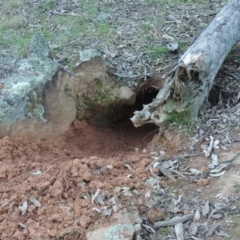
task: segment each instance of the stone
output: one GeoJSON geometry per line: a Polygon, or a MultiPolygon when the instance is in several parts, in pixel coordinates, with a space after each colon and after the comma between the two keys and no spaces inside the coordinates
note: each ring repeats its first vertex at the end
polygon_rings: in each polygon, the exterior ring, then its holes
{"type": "Polygon", "coordinates": [[[122,87],[120,87],[119,90],[119,98],[123,101],[124,101],[125,104],[129,105],[133,105],[135,103],[136,97],[136,93],[128,87],[124,86],[122,87]]]}
{"type": "Polygon", "coordinates": [[[29,49],[29,55],[33,53],[37,55],[37,56],[41,56],[49,58],[51,57],[51,50],[48,44],[43,38],[40,34],[34,34],[32,38],[31,43],[29,49]]]}
{"type": "Polygon", "coordinates": [[[86,236],[87,238],[87,240],[97,240],[95,239],[102,240],[133,240],[134,232],[134,225],[127,223],[125,224],[120,224],[112,225],[108,227],[104,228],[101,228],[91,232],[88,232],[86,236]]]}
{"type": "Polygon", "coordinates": [[[82,119],[82,118],[86,119],[96,125],[106,126],[112,123],[114,115],[119,108],[125,105],[133,105],[136,99],[136,95],[134,91],[129,87],[128,87],[126,82],[120,80],[116,77],[109,74],[108,66],[105,62],[101,57],[96,55],[93,59],[85,58],[86,59],[91,59],[88,61],[81,61],[77,66],[73,68],[74,76],[75,87],[73,90],[76,97],[77,114],[77,118],[82,119]]]}
{"type": "Polygon", "coordinates": [[[138,233],[140,230],[142,220],[140,219],[139,214],[137,210],[133,208],[129,209],[124,209],[114,214],[111,218],[109,222],[113,222],[108,227],[96,229],[97,230],[87,232],[86,236],[88,240],[97,240],[95,239],[102,240],[133,240],[135,229],[138,233]]]}
{"type": "Polygon", "coordinates": [[[80,61],[86,62],[84,61],[91,61],[89,60],[96,58],[94,57],[98,57],[102,55],[95,49],[88,49],[86,50],[80,51],[79,57],[80,55],[80,61]]]}
{"type": "Polygon", "coordinates": [[[133,225],[128,223],[124,224],[120,224],[114,225],[108,228],[105,233],[105,240],[132,240],[133,238],[135,229],[133,225]]]}
{"type": "Polygon", "coordinates": [[[22,136],[20,135],[42,138],[54,136],[63,135],[68,131],[71,123],[76,117],[76,107],[74,97],[68,90],[70,81],[72,81],[66,72],[62,70],[58,63],[49,58],[51,53],[48,45],[40,35],[34,35],[29,50],[29,57],[17,60],[14,64],[13,71],[0,81],[4,86],[0,91],[0,137],[5,135],[16,136],[22,136]]]}

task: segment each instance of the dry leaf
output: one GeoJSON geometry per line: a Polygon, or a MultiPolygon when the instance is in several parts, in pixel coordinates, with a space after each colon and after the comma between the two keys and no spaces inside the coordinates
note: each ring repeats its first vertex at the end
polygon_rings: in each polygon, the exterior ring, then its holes
{"type": "Polygon", "coordinates": [[[209,206],[209,201],[207,201],[202,208],[202,212],[204,217],[207,217],[209,214],[209,209],[210,211],[209,206]]]}
{"type": "Polygon", "coordinates": [[[218,163],[218,156],[215,154],[211,154],[212,164],[217,165],[218,163]]]}
{"type": "Polygon", "coordinates": [[[34,205],[35,206],[39,208],[41,207],[41,205],[39,201],[33,196],[30,196],[29,201],[30,199],[30,203],[31,201],[34,205]]]}
{"type": "Polygon", "coordinates": [[[217,236],[221,236],[225,238],[231,238],[231,235],[230,235],[225,231],[221,229],[219,231],[215,231],[215,233],[217,236]]]}
{"type": "Polygon", "coordinates": [[[107,209],[107,208],[103,210],[101,214],[103,216],[111,216],[112,212],[112,209],[107,209]]]}
{"type": "Polygon", "coordinates": [[[97,190],[93,196],[92,197],[91,202],[93,203],[98,195],[99,195],[101,191],[102,190],[98,189],[97,190]]]}
{"type": "Polygon", "coordinates": [[[214,139],[211,135],[210,137],[210,142],[208,147],[203,150],[203,151],[205,155],[205,157],[210,157],[212,152],[214,141],[214,139]]]}
{"type": "Polygon", "coordinates": [[[219,149],[219,146],[218,146],[220,142],[219,140],[215,140],[213,145],[214,149],[219,149]]]}
{"type": "Polygon", "coordinates": [[[20,222],[18,222],[19,226],[23,227],[21,228],[26,228],[26,225],[20,222]]]}
{"type": "Polygon", "coordinates": [[[193,174],[198,175],[202,173],[202,172],[194,168],[190,168],[189,171],[193,174]]]}
{"type": "Polygon", "coordinates": [[[198,222],[200,219],[200,214],[199,210],[196,210],[194,216],[193,220],[194,222],[198,222]]]}
{"type": "Polygon", "coordinates": [[[101,213],[101,210],[98,208],[94,207],[93,209],[92,207],[92,210],[97,212],[100,213],[101,213]]]}
{"type": "Polygon", "coordinates": [[[167,169],[160,165],[159,167],[158,165],[158,167],[162,174],[163,174],[173,181],[174,182],[178,181],[176,179],[172,174],[171,171],[167,169]]]}
{"type": "Polygon", "coordinates": [[[23,215],[27,212],[28,206],[28,204],[26,200],[23,204],[18,207],[20,210],[22,215],[23,215]]]}
{"type": "Polygon", "coordinates": [[[114,212],[117,212],[119,210],[117,206],[118,205],[113,205],[112,209],[113,209],[114,212]]]}
{"type": "Polygon", "coordinates": [[[177,239],[178,240],[184,240],[185,239],[184,236],[184,230],[182,222],[178,223],[175,225],[175,231],[177,239]]]}
{"type": "Polygon", "coordinates": [[[198,223],[194,222],[192,222],[190,226],[189,233],[191,236],[195,236],[197,234],[198,228],[198,223]]]}
{"type": "Polygon", "coordinates": [[[129,164],[125,164],[125,165],[128,169],[132,171],[133,170],[129,164]]]}
{"type": "Polygon", "coordinates": [[[39,170],[36,170],[36,171],[29,173],[36,176],[38,175],[41,175],[43,173],[39,170]]]}
{"type": "Polygon", "coordinates": [[[219,177],[225,174],[226,170],[223,171],[219,173],[210,173],[209,176],[214,177],[219,177]]]}
{"type": "Polygon", "coordinates": [[[211,214],[210,217],[215,219],[219,219],[223,217],[222,214],[211,214]]]}
{"type": "Polygon", "coordinates": [[[81,188],[82,187],[86,185],[86,183],[84,182],[79,182],[81,183],[77,183],[77,186],[81,188]]]}
{"type": "Polygon", "coordinates": [[[150,198],[151,196],[150,190],[149,192],[148,190],[145,194],[145,198],[150,198]]]}

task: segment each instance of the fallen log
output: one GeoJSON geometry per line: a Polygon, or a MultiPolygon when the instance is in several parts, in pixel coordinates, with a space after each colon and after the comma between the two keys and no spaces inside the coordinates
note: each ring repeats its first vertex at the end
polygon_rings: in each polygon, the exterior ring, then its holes
{"type": "Polygon", "coordinates": [[[152,103],[143,106],[143,110],[134,112],[134,115],[131,119],[135,127],[138,127],[148,123],[153,123],[160,126],[162,122],[171,116],[171,114],[183,114],[188,116],[190,120],[196,119],[200,109],[206,101],[212,86],[213,82],[218,71],[226,57],[240,36],[240,0],[230,0],[216,16],[213,20],[202,32],[196,40],[179,60],[174,68],[170,72],[163,87],[159,92],[155,99],[152,103]]]}

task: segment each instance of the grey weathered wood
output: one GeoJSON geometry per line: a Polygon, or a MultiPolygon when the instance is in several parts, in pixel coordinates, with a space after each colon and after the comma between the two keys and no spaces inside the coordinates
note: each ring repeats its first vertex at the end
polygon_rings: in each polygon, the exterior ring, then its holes
{"type": "Polygon", "coordinates": [[[189,214],[187,215],[181,216],[177,216],[167,220],[163,221],[154,222],[154,228],[162,227],[167,226],[176,225],[174,224],[185,222],[192,219],[194,216],[194,214],[189,214]]]}
{"type": "Polygon", "coordinates": [[[162,89],[159,92],[156,98],[152,103],[145,105],[142,111],[136,111],[131,119],[134,125],[138,127],[147,123],[154,123],[159,126],[173,111],[180,112],[187,112],[192,119],[196,118],[201,107],[207,98],[216,75],[224,60],[240,36],[240,0],[229,0],[225,7],[220,11],[209,25],[204,29],[200,35],[179,60],[177,64],[172,70],[162,89]]]}

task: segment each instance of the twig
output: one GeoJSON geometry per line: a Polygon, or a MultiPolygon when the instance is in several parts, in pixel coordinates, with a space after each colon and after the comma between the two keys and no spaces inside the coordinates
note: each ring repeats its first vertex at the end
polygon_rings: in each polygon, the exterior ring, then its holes
{"type": "Polygon", "coordinates": [[[221,224],[217,224],[211,228],[208,233],[207,236],[212,236],[215,231],[220,227],[221,227],[221,224]]]}
{"type": "Polygon", "coordinates": [[[14,198],[8,201],[2,205],[0,207],[1,208],[5,207],[7,205],[12,201],[16,198],[14,198]]]}
{"type": "Polygon", "coordinates": [[[50,169],[54,167],[55,166],[50,166],[49,168],[42,173],[42,175],[48,172],[50,169]]]}
{"type": "Polygon", "coordinates": [[[183,174],[176,170],[170,169],[169,168],[170,171],[178,175],[184,180],[188,179],[183,175],[183,174]]]}
{"type": "Polygon", "coordinates": [[[62,178],[64,181],[66,186],[65,187],[65,192],[67,192],[69,187],[67,179],[66,180],[65,176],[62,176],[62,178]]]}
{"type": "Polygon", "coordinates": [[[142,141],[150,135],[155,132],[159,130],[160,129],[156,129],[146,135],[143,139],[142,137],[142,141]]]}
{"type": "Polygon", "coordinates": [[[76,39],[74,40],[73,40],[67,43],[57,47],[53,48],[52,49],[52,50],[61,49],[64,47],[68,46],[76,42],[80,41],[80,39],[76,39]]]}
{"type": "Polygon", "coordinates": [[[116,138],[126,145],[129,146],[130,144],[119,137],[117,135],[116,138]]]}
{"type": "Polygon", "coordinates": [[[203,175],[204,178],[207,177],[210,172],[219,166],[223,164],[232,164],[233,161],[239,156],[240,156],[240,152],[238,152],[234,157],[229,160],[223,161],[224,162],[219,162],[218,164],[213,167],[215,168],[210,169],[204,173],[204,177],[203,175]]]}
{"type": "Polygon", "coordinates": [[[210,136],[210,142],[208,147],[206,147],[208,148],[204,150],[205,155],[206,157],[210,157],[211,155],[214,143],[214,137],[210,136]]]}
{"type": "Polygon", "coordinates": [[[199,140],[192,146],[194,148],[204,140],[204,138],[206,138],[209,132],[207,132],[202,136],[201,136],[199,140]]]}
{"type": "Polygon", "coordinates": [[[174,225],[178,223],[185,222],[193,218],[194,216],[194,214],[187,214],[189,215],[180,216],[182,217],[177,216],[168,220],[164,221],[159,221],[154,223],[154,228],[156,228],[161,227],[174,225]]]}
{"type": "Polygon", "coordinates": [[[1,204],[0,209],[4,207],[11,202],[16,199],[16,195],[13,195],[15,196],[11,196],[13,197],[8,201],[2,205],[1,204]]]}

